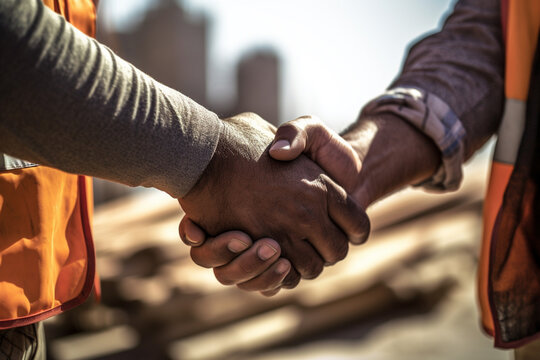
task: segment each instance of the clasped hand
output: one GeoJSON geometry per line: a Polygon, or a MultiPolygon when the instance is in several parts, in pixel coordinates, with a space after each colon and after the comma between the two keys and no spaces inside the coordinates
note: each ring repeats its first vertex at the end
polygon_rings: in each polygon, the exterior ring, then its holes
{"type": "Polygon", "coordinates": [[[192,246],[191,257],[198,265],[214,268],[215,277],[223,284],[234,284],[243,289],[273,295],[283,288],[294,288],[302,278],[309,279],[319,276],[325,265],[332,265],[346,256],[349,242],[362,244],[369,232],[369,221],[363,208],[348,194],[354,190],[361,166],[360,161],[354,150],[339,136],[311,117],[303,117],[281,126],[278,130],[255,114],[245,113],[223,120],[223,127],[214,156],[199,181],[189,193],[179,201],[186,214],[180,225],[180,236],[185,243],[192,246]]]}

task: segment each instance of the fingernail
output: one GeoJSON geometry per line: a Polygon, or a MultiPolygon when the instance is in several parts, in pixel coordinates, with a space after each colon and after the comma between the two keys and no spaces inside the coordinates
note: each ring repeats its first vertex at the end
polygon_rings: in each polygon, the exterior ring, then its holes
{"type": "Polygon", "coordinates": [[[261,260],[266,261],[277,253],[277,250],[274,248],[266,244],[262,246],[261,246],[258,251],[258,255],[261,260]]]}
{"type": "Polygon", "coordinates": [[[248,248],[249,244],[245,243],[245,242],[238,239],[233,239],[228,243],[227,247],[231,252],[236,253],[243,251],[248,248]]]}
{"type": "Polygon", "coordinates": [[[199,243],[190,238],[187,234],[185,235],[187,242],[188,242],[192,245],[198,245],[199,243]]]}
{"type": "Polygon", "coordinates": [[[288,263],[284,262],[280,262],[277,266],[275,271],[276,271],[277,274],[283,274],[289,271],[290,268],[288,263]]]}
{"type": "Polygon", "coordinates": [[[290,145],[289,141],[285,140],[277,140],[272,146],[270,150],[285,151],[291,150],[290,149],[290,145]]]}
{"type": "Polygon", "coordinates": [[[359,245],[364,243],[367,239],[367,237],[365,234],[360,236],[349,235],[349,242],[355,245],[359,245]]]}

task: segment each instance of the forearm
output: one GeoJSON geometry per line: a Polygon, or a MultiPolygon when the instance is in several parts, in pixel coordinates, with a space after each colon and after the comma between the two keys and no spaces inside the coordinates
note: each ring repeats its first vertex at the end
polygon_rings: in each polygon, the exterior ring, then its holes
{"type": "Polygon", "coordinates": [[[181,94],[160,84],[113,54],[110,50],[79,32],[59,17],[44,7],[39,0],[7,0],[0,3],[0,67],[3,72],[0,82],[0,152],[66,171],[100,177],[134,186],[139,185],[159,188],[176,197],[185,195],[196,182],[212,157],[219,135],[221,124],[217,116],[181,94]]]}
{"type": "Polygon", "coordinates": [[[353,148],[358,154],[362,164],[354,189],[351,195],[364,209],[378,200],[407,186],[419,183],[432,176],[440,165],[441,158],[440,153],[433,141],[405,121],[393,114],[383,114],[375,117],[362,117],[343,134],[343,138],[351,144],[353,148]]]}
{"type": "Polygon", "coordinates": [[[360,153],[363,164],[362,170],[359,174],[357,194],[363,204],[368,204],[402,187],[413,184],[423,184],[428,190],[445,191],[457,189],[462,178],[461,169],[463,161],[470,157],[497,129],[502,112],[503,96],[503,48],[501,36],[499,6],[498,2],[479,0],[463,0],[458,2],[454,11],[445,23],[441,31],[424,39],[411,48],[401,73],[388,92],[365,106],[359,119],[344,135],[360,153]]]}

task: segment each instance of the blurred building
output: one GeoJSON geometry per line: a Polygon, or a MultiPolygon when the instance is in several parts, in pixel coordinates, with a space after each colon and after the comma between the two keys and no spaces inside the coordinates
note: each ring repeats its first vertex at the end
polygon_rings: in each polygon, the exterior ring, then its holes
{"type": "Polygon", "coordinates": [[[140,24],[132,31],[128,33],[101,33],[100,40],[113,48],[119,55],[164,84],[178,90],[202,104],[206,105],[207,61],[207,36],[208,22],[205,17],[193,17],[188,14],[173,0],[161,0],[158,6],[150,10],[140,24]]]}
{"type": "Polygon", "coordinates": [[[275,52],[269,51],[259,51],[248,55],[243,58],[238,66],[237,73],[237,103],[233,112],[238,113],[248,111],[254,112],[258,114],[267,121],[277,126],[279,123],[279,112],[280,108],[279,103],[280,83],[279,79],[280,67],[280,62],[278,57],[275,52]]]}

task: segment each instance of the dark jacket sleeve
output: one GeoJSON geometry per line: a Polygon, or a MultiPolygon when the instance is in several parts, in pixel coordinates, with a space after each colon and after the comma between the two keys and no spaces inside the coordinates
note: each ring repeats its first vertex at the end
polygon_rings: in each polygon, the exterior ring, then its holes
{"type": "Polygon", "coordinates": [[[390,87],[416,87],[435,95],[447,103],[461,121],[466,131],[464,140],[465,158],[469,157],[497,130],[502,114],[504,99],[504,50],[501,26],[500,3],[494,0],[462,0],[457,2],[453,11],[448,17],[441,31],[425,38],[411,47],[400,74],[390,87]]]}

